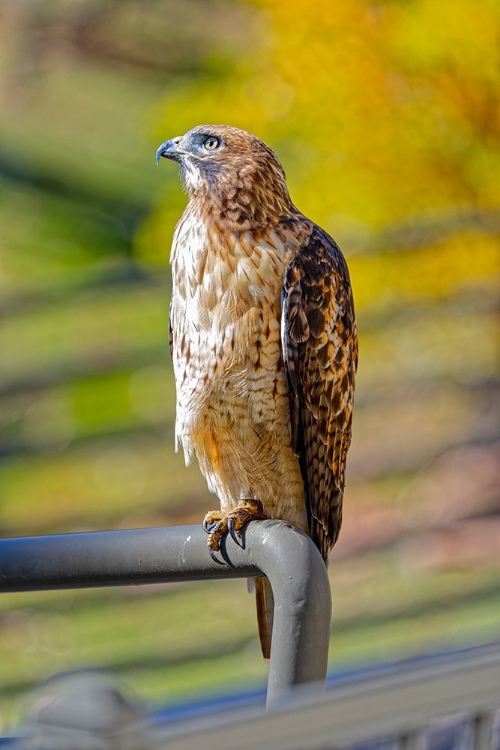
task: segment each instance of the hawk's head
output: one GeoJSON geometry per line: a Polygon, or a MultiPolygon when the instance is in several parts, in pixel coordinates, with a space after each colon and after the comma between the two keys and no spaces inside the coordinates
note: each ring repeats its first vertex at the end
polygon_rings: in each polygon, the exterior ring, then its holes
{"type": "Polygon", "coordinates": [[[190,130],[184,135],[165,141],[158,149],[156,155],[157,164],[161,156],[176,161],[180,164],[182,182],[191,198],[209,198],[212,203],[220,202],[220,210],[238,217],[239,223],[243,224],[250,213],[262,213],[269,218],[287,213],[293,208],[289,196],[283,168],[273,151],[260,139],[241,129],[223,125],[201,125],[190,130]]]}

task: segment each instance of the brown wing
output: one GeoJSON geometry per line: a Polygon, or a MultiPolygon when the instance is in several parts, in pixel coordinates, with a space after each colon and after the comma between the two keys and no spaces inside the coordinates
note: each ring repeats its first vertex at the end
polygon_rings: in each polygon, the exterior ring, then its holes
{"type": "Polygon", "coordinates": [[[337,540],[342,520],[342,504],[346,458],[351,439],[352,408],[357,357],[357,330],[348,270],[342,254],[335,241],[314,225],[310,237],[288,268],[283,289],[282,312],[282,340],[284,363],[288,374],[293,448],[299,458],[305,491],[310,534],[326,561],[330,549],[337,540]]]}

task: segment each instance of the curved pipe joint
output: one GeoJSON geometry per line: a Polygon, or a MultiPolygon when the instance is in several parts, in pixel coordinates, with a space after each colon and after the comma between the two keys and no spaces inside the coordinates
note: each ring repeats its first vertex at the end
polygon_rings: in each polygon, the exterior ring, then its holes
{"type": "Polygon", "coordinates": [[[0,540],[0,592],[148,584],[156,582],[267,576],[272,586],[275,603],[274,620],[268,687],[268,705],[275,705],[293,685],[314,681],[324,681],[326,677],[331,611],[331,602],[329,580],[321,555],[309,537],[291,524],[273,520],[251,522],[244,530],[242,548],[229,537],[225,538],[219,563],[210,558],[202,525],[152,528],[7,539],[0,540]]]}

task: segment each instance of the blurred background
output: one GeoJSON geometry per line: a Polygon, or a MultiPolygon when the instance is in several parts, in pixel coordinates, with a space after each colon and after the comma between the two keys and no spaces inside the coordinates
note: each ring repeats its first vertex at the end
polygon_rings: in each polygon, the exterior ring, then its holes
{"type": "MultiPolygon", "coordinates": [[[[0,0],[0,535],[5,536],[199,522],[214,503],[196,466],[186,469],[173,444],[174,388],[168,351],[169,251],[173,229],[186,203],[174,164],[153,162],[158,143],[205,121],[247,128],[271,144],[285,166],[294,203],[338,240],[349,262],[360,327],[360,363],[343,532],[330,564],[334,601],[330,668],[339,669],[500,638],[500,436],[498,347],[500,252],[500,6],[493,0],[379,0],[239,0],[0,0]]],[[[106,665],[140,697],[161,703],[266,684],[256,633],[254,603],[241,581],[92,591],[54,592],[0,596],[0,729],[14,721],[22,695],[30,685],[54,670],[85,665],[106,665]]]]}

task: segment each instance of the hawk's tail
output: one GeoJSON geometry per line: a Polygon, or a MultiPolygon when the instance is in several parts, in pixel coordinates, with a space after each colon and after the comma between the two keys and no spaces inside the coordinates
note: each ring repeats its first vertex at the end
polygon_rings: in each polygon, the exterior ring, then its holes
{"type": "Polygon", "coordinates": [[[272,589],[268,579],[265,577],[258,577],[253,580],[255,587],[257,614],[258,627],[261,646],[264,658],[268,660],[270,658],[273,623],[274,607],[274,599],[272,589]]]}

